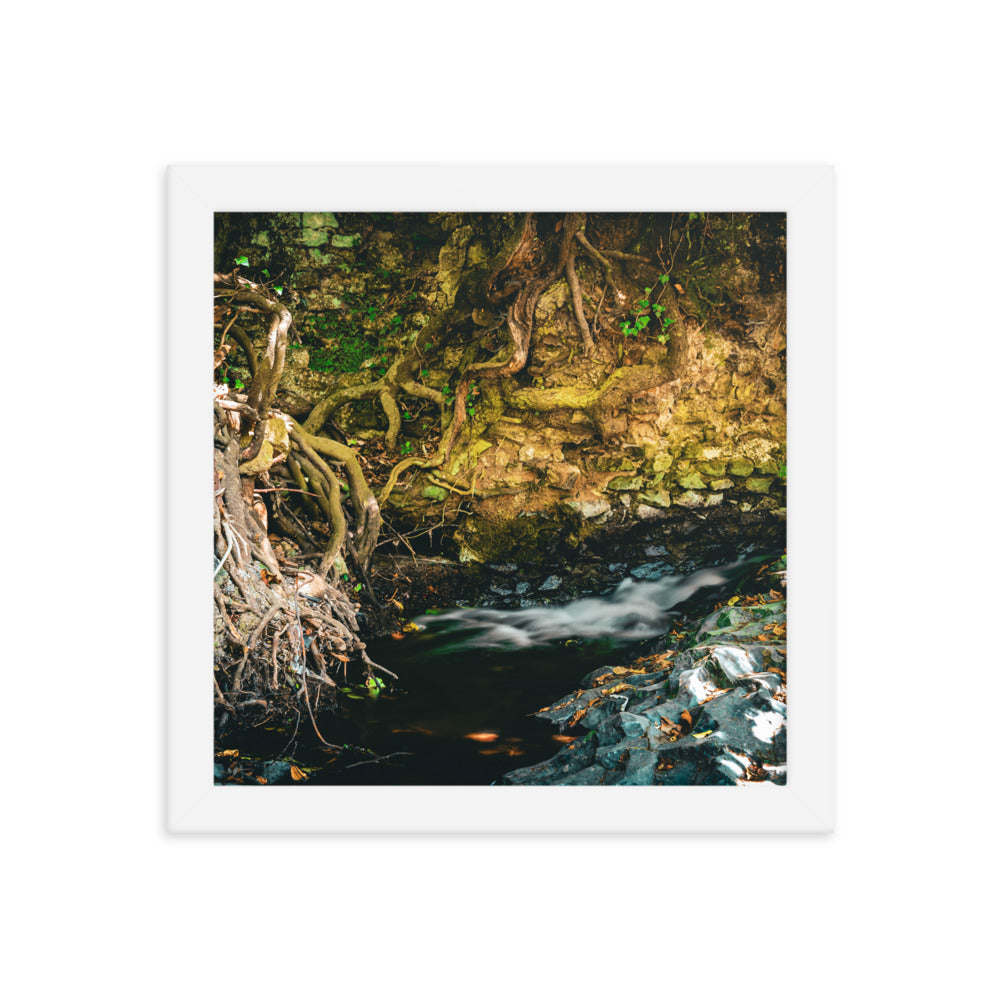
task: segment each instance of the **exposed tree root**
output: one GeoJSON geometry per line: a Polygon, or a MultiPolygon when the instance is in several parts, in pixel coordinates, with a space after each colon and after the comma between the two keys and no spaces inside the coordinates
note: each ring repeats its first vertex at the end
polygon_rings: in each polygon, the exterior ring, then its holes
{"type": "MultiPolygon", "coordinates": [[[[222,349],[227,336],[242,348],[252,377],[245,394],[216,386],[216,579],[218,686],[230,711],[242,703],[233,697],[245,690],[272,697],[283,691],[305,692],[306,677],[315,680],[313,701],[336,692],[337,682],[329,671],[355,659],[366,672],[392,673],[371,662],[357,633],[356,606],[343,589],[343,578],[353,566],[357,589],[372,593],[367,572],[382,526],[381,510],[404,473],[412,469],[439,470],[448,461],[465,426],[474,379],[486,396],[527,366],[537,302],[547,289],[565,278],[585,355],[593,355],[600,303],[594,311],[594,332],[586,319],[576,254],[582,252],[597,263],[620,305],[619,279],[611,259],[633,259],[630,255],[597,250],[586,237],[587,215],[568,212],[557,226],[557,240],[538,241],[539,219],[529,213],[517,216],[509,234],[487,263],[466,269],[447,305],[432,314],[411,343],[400,342],[398,355],[383,375],[366,383],[336,389],[304,415],[301,423],[275,405],[292,324],[291,313],[266,289],[234,274],[216,274],[216,319],[222,349]],[[323,432],[341,407],[363,401],[377,403],[386,418],[385,446],[396,451],[402,426],[402,400],[407,397],[433,404],[440,412],[441,436],[434,456],[404,456],[393,466],[377,498],[370,489],[355,450],[323,432]],[[455,373],[453,394],[423,383],[421,373],[447,348],[461,344],[471,321],[478,334],[465,348],[455,373]],[[264,323],[264,346],[258,351],[246,323],[264,323]],[[500,349],[482,332],[497,327],[507,335],[500,349]],[[308,569],[303,553],[322,553],[308,569]]],[[[642,365],[614,373],[596,390],[521,389],[512,393],[512,405],[541,411],[567,406],[584,410],[600,425],[605,413],[627,402],[629,395],[662,381],[661,370],[642,365]]],[[[452,484],[438,474],[432,481],[458,495],[472,495],[476,487],[452,484]]]]}
{"type": "Polygon", "coordinates": [[[229,316],[224,329],[246,352],[253,379],[245,396],[217,385],[215,405],[215,504],[216,702],[229,713],[282,701],[291,709],[298,694],[305,694],[307,677],[317,682],[314,701],[335,696],[339,684],[329,675],[327,663],[357,662],[368,677],[376,670],[395,676],[371,661],[358,634],[357,607],[344,592],[339,574],[330,578],[330,571],[346,549],[363,579],[380,531],[381,514],[353,449],[307,430],[272,405],[283,369],[292,315],[264,289],[234,275],[216,275],[217,323],[229,316]],[[316,573],[288,563],[289,545],[314,552],[317,522],[328,538],[316,573]],[[265,347],[258,357],[250,338],[232,322],[237,314],[262,316],[266,325],[265,347]],[[341,491],[349,494],[352,516],[350,524],[341,503],[341,491]],[[281,535],[268,535],[269,508],[264,496],[270,499],[270,513],[281,535]],[[281,498],[282,482],[295,491],[281,498]]]}

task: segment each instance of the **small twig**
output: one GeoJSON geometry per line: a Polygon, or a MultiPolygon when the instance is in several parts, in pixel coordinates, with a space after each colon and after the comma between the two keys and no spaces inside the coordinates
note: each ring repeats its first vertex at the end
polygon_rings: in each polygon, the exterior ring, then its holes
{"type": "Polygon", "coordinates": [[[375,764],[396,756],[413,756],[412,752],[399,751],[380,756],[370,760],[359,761],[353,764],[345,766],[344,770],[359,766],[366,764],[375,764]]]}

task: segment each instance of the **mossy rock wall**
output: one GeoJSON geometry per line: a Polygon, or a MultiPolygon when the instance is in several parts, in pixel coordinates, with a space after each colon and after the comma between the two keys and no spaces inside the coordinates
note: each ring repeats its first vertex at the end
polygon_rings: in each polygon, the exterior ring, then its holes
{"type": "MultiPolygon", "coordinates": [[[[632,533],[644,539],[666,538],[685,559],[697,548],[764,548],[784,539],[786,446],[785,295],[771,279],[764,281],[751,262],[726,261],[694,282],[664,288],[670,337],[622,336],[617,323],[643,291],[638,282],[621,284],[625,302],[608,304],[595,335],[597,351],[585,358],[565,280],[555,283],[537,303],[528,366],[516,377],[478,386],[476,403],[445,467],[432,477],[418,471],[405,476],[386,504],[386,516],[402,531],[441,525],[432,548],[471,563],[511,562],[530,566],[583,557],[632,533]],[[707,309],[696,289],[713,287],[724,282],[736,309],[707,309]]],[[[378,377],[435,313],[453,304],[461,276],[469,267],[481,267],[504,234],[502,217],[492,229],[466,213],[425,213],[418,216],[305,212],[227,217],[217,228],[216,267],[231,270],[238,257],[280,279],[305,345],[289,349],[282,404],[304,412],[335,388],[378,377]]],[[[489,332],[470,317],[454,342],[429,359],[420,379],[434,388],[446,388],[476,336],[487,350],[502,351],[506,334],[498,313],[498,328],[489,332]]],[[[357,440],[378,440],[385,425],[377,406],[368,403],[346,406],[336,419],[357,440]]],[[[428,411],[402,427],[401,455],[433,450],[441,428],[436,413],[428,411]]],[[[580,283],[596,295],[603,277],[589,259],[579,258],[580,283]]],[[[625,216],[621,231],[642,228],[625,216]]]]}

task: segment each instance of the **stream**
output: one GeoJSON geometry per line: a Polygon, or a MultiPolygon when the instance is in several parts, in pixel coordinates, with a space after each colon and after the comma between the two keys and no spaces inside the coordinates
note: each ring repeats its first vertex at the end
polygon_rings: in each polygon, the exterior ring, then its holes
{"type": "MultiPolygon", "coordinates": [[[[370,656],[400,676],[374,692],[359,684],[343,690],[338,716],[317,719],[325,744],[318,739],[305,710],[294,732],[263,727],[239,735],[242,766],[257,767],[268,783],[290,783],[292,762],[307,774],[310,785],[487,785],[499,782],[507,772],[548,759],[582,732],[579,728],[566,732],[533,714],[577,688],[585,674],[600,667],[628,662],[674,627],[684,627],[687,617],[704,613],[759,567],[759,558],[679,576],[648,579],[649,567],[638,566],[608,594],[517,608],[456,608],[429,612],[415,619],[413,631],[369,642],[370,656]]],[[[216,781],[233,776],[216,760],[216,781]]]]}

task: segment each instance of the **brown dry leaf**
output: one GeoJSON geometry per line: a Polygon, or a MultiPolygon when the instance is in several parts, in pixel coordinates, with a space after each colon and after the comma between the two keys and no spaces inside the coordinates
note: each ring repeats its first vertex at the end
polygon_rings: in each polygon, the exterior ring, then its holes
{"type": "Polygon", "coordinates": [[[612,677],[612,673],[605,673],[594,679],[591,686],[596,686],[602,684],[608,680],[612,677]]]}
{"type": "Polygon", "coordinates": [[[464,734],[464,738],[479,742],[494,742],[499,738],[499,734],[495,732],[476,732],[464,734]]]}
{"type": "Polygon", "coordinates": [[[691,714],[688,710],[684,710],[681,714],[681,719],[689,725],[693,722],[691,714]]]}
{"type": "Polygon", "coordinates": [[[574,737],[562,734],[552,734],[551,739],[560,743],[570,743],[576,738],[574,737]]]}
{"type": "Polygon", "coordinates": [[[267,779],[264,777],[260,775],[256,777],[256,781],[260,784],[267,784],[267,779]]]}
{"type": "Polygon", "coordinates": [[[402,640],[404,637],[404,633],[400,632],[395,632],[391,634],[391,638],[395,640],[402,640]]]}
{"type": "Polygon", "coordinates": [[[229,749],[221,751],[216,754],[217,757],[239,757],[239,753],[240,753],[238,749],[229,749]]]}
{"type": "Polygon", "coordinates": [[[306,777],[306,773],[293,764],[290,769],[290,775],[293,780],[296,781],[304,780],[306,777]]]}
{"type": "Polygon", "coordinates": [[[569,726],[575,726],[586,713],[586,708],[578,710],[569,720],[569,726]]]}
{"type": "Polygon", "coordinates": [[[616,675],[623,675],[628,674],[633,672],[632,668],[624,667],[615,667],[612,672],[616,675]]]}
{"type": "Polygon", "coordinates": [[[615,694],[624,690],[632,690],[632,685],[622,682],[603,691],[602,694],[607,695],[615,694]]]}

